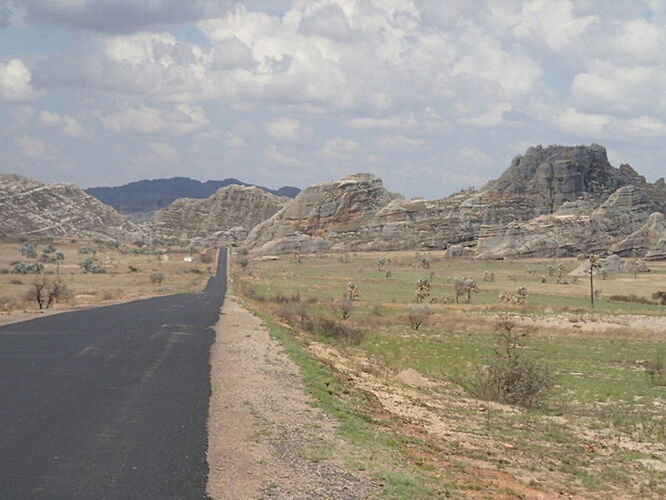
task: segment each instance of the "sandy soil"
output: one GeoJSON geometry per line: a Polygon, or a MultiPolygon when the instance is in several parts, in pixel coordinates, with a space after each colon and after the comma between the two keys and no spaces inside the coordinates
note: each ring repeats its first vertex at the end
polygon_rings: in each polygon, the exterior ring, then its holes
{"type": "Polygon", "coordinates": [[[211,355],[211,371],[212,393],[209,412],[209,441],[208,458],[210,469],[208,492],[215,499],[256,499],[273,498],[296,499],[368,499],[376,490],[370,478],[361,472],[350,469],[335,459],[336,452],[346,445],[335,434],[335,421],[310,404],[311,400],[305,395],[303,383],[297,367],[282,350],[279,343],[271,339],[268,332],[259,319],[240,306],[232,297],[228,295],[216,328],[217,336],[211,355]]]}

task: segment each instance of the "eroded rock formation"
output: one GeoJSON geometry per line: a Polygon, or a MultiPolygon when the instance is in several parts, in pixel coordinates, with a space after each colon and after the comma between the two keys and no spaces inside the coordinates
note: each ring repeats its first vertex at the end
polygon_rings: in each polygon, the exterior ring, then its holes
{"type": "Polygon", "coordinates": [[[666,184],[662,181],[651,184],[626,164],[616,168],[609,163],[605,149],[600,145],[571,147],[557,146],[529,148],[525,154],[514,159],[501,177],[478,190],[465,190],[440,200],[409,200],[385,190],[379,178],[368,174],[358,174],[308,188],[274,215],[251,232],[245,244],[256,254],[301,252],[424,249],[446,249],[455,245],[475,250],[480,258],[497,258],[531,256],[567,256],[590,251],[605,252],[626,239],[625,247],[647,254],[647,244],[655,256],[660,255],[659,223],[650,230],[649,243],[641,243],[637,249],[632,247],[647,238],[638,235],[631,239],[630,235],[642,229],[652,214],[666,212],[666,184]]]}
{"type": "Polygon", "coordinates": [[[268,193],[257,187],[247,187],[236,185],[232,185],[220,189],[208,198],[202,199],[180,198],[168,207],[157,212],[153,220],[154,234],[160,239],[171,243],[213,245],[243,242],[251,229],[277,212],[288,199],[268,193]]]}
{"type": "Polygon", "coordinates": [[[12,174],[0,174],[0,239],[18,238],[57,237],[101,239],[135,240],[144,238],[144,230],[138,225],[128,221],[115,210],[89,195],[77,186],[69,184],[46,185],[23,176],[12,174]]]}

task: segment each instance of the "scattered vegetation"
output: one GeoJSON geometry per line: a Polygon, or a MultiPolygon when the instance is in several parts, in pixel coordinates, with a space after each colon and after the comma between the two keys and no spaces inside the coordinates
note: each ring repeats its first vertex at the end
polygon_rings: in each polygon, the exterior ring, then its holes
{"type": "Polygon", "coordinates": [[[165,279],[165,274],[161,272],[155,272],[157,273],[152,273],[150,276],[150,280],[152,284],[159,286],[161,286],[165,279]]]}
{"type": "Polygon", "coordinates": [[[408,306],[408,321],[410,326],[412,330],[417,330],[425,323],[429,316],[433,314],[432,307],[427,304],[414,304],[408,306]]]}
{"type": "Polygon", "coordinates": [[[35,302],[38,306],[40,310],[47,309],[57,302],[71,298],[71,292],[67,286],[60,280],[50,281],[44,278],[33,282],[27,292],[25,297],[28,302],[35,302]]]}
{"type": "Polygon", "coordinates": [[[527,358],[523,353],[527,336],[526,332],[517,333],[517,325],[513,319],[506,315],[501,315],[498,319],[495,326],[496,340],[497,345],[487,366],[480,371],[472,386],[474,395],[482,399],[487,399],[531,408],[543,407],[554,386],[555,380],[553,373],[545,366],[532,359],[527,358]]]}

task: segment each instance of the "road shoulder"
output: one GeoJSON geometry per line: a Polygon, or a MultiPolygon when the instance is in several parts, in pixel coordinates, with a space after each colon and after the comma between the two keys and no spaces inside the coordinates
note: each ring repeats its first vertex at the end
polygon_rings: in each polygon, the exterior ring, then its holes
{"type": "Polygon", "coordinates": [[[353,499],[368,498],[372,488],[371,481],[363,473],[350,469],[335,459],[335,450],[345,445],[335,434],[336,422],[322,411],[312,406],[309,398],[305,395],[303,381],[298,368],[283,351],[279,343],[272,339],[260,319],[246,310],[232,297],[228,295],[216,328],[216,340],[211,353],[211,379],[212,393],[209,411],[209,444],[208,453],[209,469],[208,492],[214,499],[223,498],[322,498],[353,499]]]}

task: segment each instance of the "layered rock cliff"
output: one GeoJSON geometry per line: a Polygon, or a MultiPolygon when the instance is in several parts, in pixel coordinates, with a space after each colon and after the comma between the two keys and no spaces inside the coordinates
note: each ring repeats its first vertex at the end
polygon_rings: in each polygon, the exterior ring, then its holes
{"type": "Polygon", "coordinates": [[[144,232],[141,227],[128,221],[116,211],[88,194],[78,187],[70,184],[61,184],[47,185],[19,175],[11,174],[0,174],[0,239],[48,237],[66,237],[70,238],[136,240],[143,238],[144,232]]]}
{"type": "Polygon", "coordinates": [[[160,239],[171,243],[216,245],[242,242],[253,227],[272,216],[285,204],[288,199],[268,193],[257,187],[247,187],[236,185],[231,185],[220,189],[207,198],[201,199],[182,198],[175,201],[168,207],[157,212],[153,219],[154,234],[160,239]]]}
{"type": "MultiPolygon", "coordinates": [[[[309,187],[272,217],[255,228],[245,242],[255,253],[421,249],[444,249],[454,245],[473,246],[480,257],[495,258],[530,256],[563,256],[592,251],[604,252],[643,227],[652,213],[666,212],[666,184],[662,181],[651,184],[627,165],[616,168],[609,163],[605,148],[594,145],[573,147],[555,146],[529,148],[525,154],[514,159],[501,177],[478,190],[466,190],[440,200],[406,200],[385,190],[379,178],[366,174],[359,174],[309,187]]],[[[624,245],[641,239],[637,236],[624,245]]]]}

